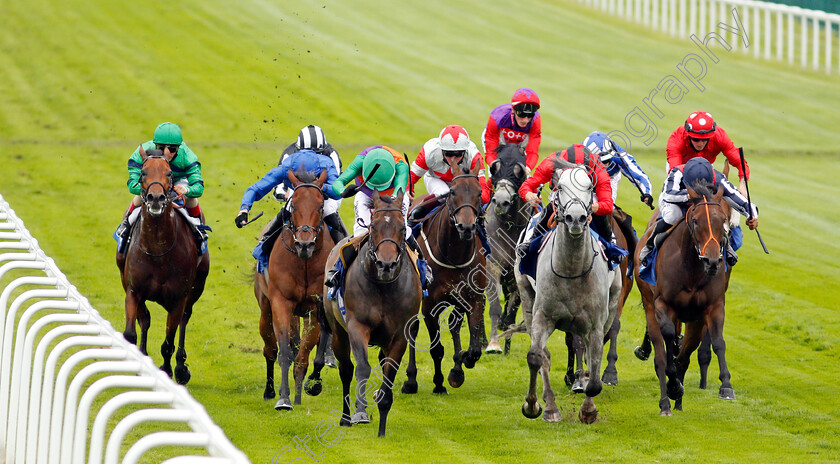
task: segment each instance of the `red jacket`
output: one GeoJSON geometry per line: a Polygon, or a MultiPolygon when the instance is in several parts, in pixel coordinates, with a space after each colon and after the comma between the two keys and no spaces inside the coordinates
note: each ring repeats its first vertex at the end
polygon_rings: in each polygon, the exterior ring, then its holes
{"type": "Polygon", "coordinates": [[[539,158],[538,152],[541,140],[541,117],[538,111],[524,128],[518,126],[515,121],[511,104],[506,104],[496,107],[490,114],[484,133],[485,159],[488,166],[497,159],[496,150],[503,138],[505,144],[520,144],[527,136],[528,142],[525,148],[526,164],[529,169],[533,170],[539,158]]]}
{"type": "Polygon", "coordinates": [[[577,164],[583,164],[586,158],[588,170],[593,173],[594,181],[594,189],[597,200],[598,208],[596,215],[610,215],[613,209],[612,190],[609,176],[605,168],[596,155],[589,153],[588,149],[584,152],[585,147],[581,144],[575,144],[575,159],[569,160],[567,150],[551,154],[538,165],[532,176],[523,183],[519,190],[519,194],[524,200],[528,192],[536,193],[543,184],[550,182],[555,170],[555,161],[557,156],[564,160],[577,164]]]}
{"type": "Polygon", "coordinates": [[[749,180],[749,168],[745,160],[745,172],[741,172],[741,167],[739,150],[735,146],[724,130],[718,126],[704,149],[699,152],[695,151],[690,142],[689,136],[684,127],[680,126],[671,135],[668,140],[666,149],[668,168],[668,173],[675,167],[682,165],[692,158],[700,156],[706,159],[711,163],[715,161],[718,154],[723,153],[730,165],[737,168],[739,172],[739,178],[743,179],[745,175],[749,180]]]}

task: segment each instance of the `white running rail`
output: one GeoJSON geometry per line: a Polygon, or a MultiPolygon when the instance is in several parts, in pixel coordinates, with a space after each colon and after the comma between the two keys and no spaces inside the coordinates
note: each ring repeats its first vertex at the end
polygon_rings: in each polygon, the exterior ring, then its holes
{"type": "MultiPolygon", "coordinates": [[[[676,37],[687,39],[694,35],[705,43],[704,37],[713,32],[717,33],[732,47],[747,52],[752,49],[753,57],[783,61],[793,64],[798,61],[801,66],[824,71],[829,75],[834,70],[840,73],[840,15],[792,6],[753,0],[577,0],[579,2],[613,15],[621,16],[629,20],[676,37]],[[745,41],[730,29],[719,28],[720,24],[729,25],[735,32],[739,30],[733,10],[737,12],[737,18],[749,39],[745,41]]],[[[723,46],[720,41],[716,41],[715,46],[723,46]]]]}
{"type": "Polygon", "coordinates": [[[235,447],[198,402],[157,367],[95,310],[44,252],[0,194],[0,463],[32,464],[137,463],[147,451],[166,445],[168,455],[177,455],[165,462],[205,464],[250,464],[247,456],[235,447]],[[108,421],[124,406],[133,410],[116,423],[108,437],[108,421]],[[142,423],[149,432],[139,437],[134,428],[142,423]],[[194,455],[202,447],[206,455],[194,455]],[[120,451],[127,448],[125,454],[120,462],[120,451]],[[166,426],[170,423],[180,424],[175,428],[166,426]],[[185,450],[178,456],[179,446],[185,450]]]}

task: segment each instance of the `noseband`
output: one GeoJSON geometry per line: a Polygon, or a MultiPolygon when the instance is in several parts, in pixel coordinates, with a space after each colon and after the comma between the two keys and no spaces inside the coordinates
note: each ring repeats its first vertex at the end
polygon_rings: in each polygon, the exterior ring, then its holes
{"type": "MultiPolygon", "coordinates": [[[[154,181],[144,187],[141,183],[141,201],[147,209],[151,207],[147,199],[148,189],[156,184],[161,186],[161,187],[166,193],[163,207],[166,208],[172,201],[172,195],[174,187],[174,183],[172,181],[171,169],[168,175],[170,183],[168,190],[161,181],[154,181]]],[[[162,156],[149,156],[144,160],[143,165],[150,159],[166,159],[162,156]]]]}
{"type": "MultiPolygon", "coordinates": [[[[688,216],[690,212],[692,216],[697,213],[695,209],[698,206],[705,206],[708,227],[709,229],[709,239],[702,245],[702,249],[696,237],[694,225],[692,221],[686,221],[690,236],[694,244],[699,257],[704,259],[707,246],[712,242],[716,242],[722,253],[723,253],[723,243],[718,242],[712,231],[711,220],[711,214],[708,208],[709,205],[717,206],[723,211],[721,203],[706,201],[697,203],[693,204],[687,209],[686,216],[688,216]],[[695,213],[691,213],[694,209],[695,213]]],[[[725,235],[722,239],[728,239],[725,235]]]]}
{"type": "Polygon", "coordinates": [[[561,203],[561,198],[562,186],[558,185],[553,203],[555,207],[555,219],[558,223],[562,220],[566,210],[577,203],[586,211],[587,217],[592,216],[591,203],[592,188],[587,189],[589,196],[588,201],[585,201],[575,195],[569,195],[572,197],[565,203],[561,203]]]}

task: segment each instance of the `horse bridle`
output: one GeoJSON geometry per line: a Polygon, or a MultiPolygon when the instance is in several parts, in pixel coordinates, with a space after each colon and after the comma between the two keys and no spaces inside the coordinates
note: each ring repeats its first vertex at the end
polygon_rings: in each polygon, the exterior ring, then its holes
{"type": "Polygon", "coordinates": [[[573,205],[578,204],[582,206],[586,212],[588,217],[592,215],[591,196],[593,188],[588,188],[589,196],[588,201],[585,201],[575,195],[571,195],[571,198],[565,203],[561,204],[560,199],[562,188],[563,187],[558,184],[555,191],[555,196],[552,202],[555,207],[555,219],[558,223],[562,220],[566,210],[573,205]]]}
{"type": "MultiPolygon", "coordinates": [[[[712,231],[711,220],[711,215],[708,209],[708,205],[711,205],[719,207],[723,210],[723,206],[718,202],[706,201],[691,204],[686,213],[686,218],[690,212],[698,206],[706,206],[706,211],[707,223],[709,227],[709,238],[703,245],[701,249],[695,234],[693,222],[686,220],[686,224],[693,243],[700,258],[705,258],[705,251],[707,246],[713,241],[717,243],[722,254],[724,250],[724,243],[718,242],[712,231]]],[[[721,240],[728,240],[727,234],[725,233],[721,240]]]]}
{"type": "MultiPolygon", "coordinates": [[[[141,184],[141,200],[144,206],[148,209],[150,206],[146,199],[148,190],[152,186],[156,184],[160,185],[161,187],[166,193],[163,207],[166,208],[172,201],[174,187],[174,183],[172,181],[173,175],[171,169],[168,175],[170,182],[168,190],[161,181],[154,181],[145,187],[141,184]]],[[[152,156],[150,155],[144,160],[143,165],[150,159],[166,159],[162,156],[152,156]]],[[[141,169],[142,171],[142,164],[141,169]]]]}
{"type": "MultiPolygon", "coordinates": [[[[376,253],[378,249],[383,243],[390,242],[394,243],[398,250],[397,261],[401,263],[401,258],[405,250],[405,240],[400,244],[397,240],[387,237],[380,240],[374,245],[368,245],[368,256],[374,263],[379,260],[379,259],[376,253]]],[[[372,239],[374,227],[373,215],[380,212],[385,212],[394,211],[402,213],[402,208],[382,208],[373,210],[371,214],[371,223],[369,227],[369,237],[372,239]]],[[[384,281],[387,282],[391,282],[397,278],[398,276],[390,281],[384,281]]]]}
{"type": "MultiPolygon", "coordinates": [[[[483,220],[483,211],[479,208],[470,203],[466,203],[461,205],[457,207],[453,207],[451,200],[452,196],[453,195],[449,194],[446,199],[446,203],[449,214],[450,221],[454,224],[458,224],[454,216],[463,208],[468,207],[472,209],[476,216],[476,220],[483,220]]],[[[472,174],[462,174],[454,177],[449,183],[453,182],[457,179],[464,177],[470,177],[478,179],[478,175],[472,174]]]]}
{"type": "MultiPolygon", "coordinates": [[[[314,241],[317,244],[321,233],[324,221],[324,217],[322,213],[318,225],[315,227],[307,225],[298,226],[294,224],[294,220],[290,211],[287,221],[283,225],[283,229],[288,229],[292,234],[293,243],[297,241],[296,235],[298,231],[305,232],[313,232],[315,237],[314,241]]],[[[315,188],[320,192],[322,188],[312,183],[305,183],[297,185],[293,190],[293,193],[289,200],[289,204],[293,204],[293,199],[294,193],[299,188],[306,187],[315,188]]],[[[298,253],[291,248],[284,242],[284,246],[290,251],[296,254],[298,253]]]]}

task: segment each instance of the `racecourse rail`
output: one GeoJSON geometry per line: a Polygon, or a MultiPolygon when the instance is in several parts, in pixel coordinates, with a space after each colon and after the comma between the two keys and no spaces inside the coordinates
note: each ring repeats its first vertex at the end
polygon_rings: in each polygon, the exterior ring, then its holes
{"type": "Polygon", "coordinates": [[[168,455],[177,455],[163,462],[170,464],[237,464],[250,462],[244,453],[235,447],[198,402],[157,367],[95,310],[44,252],[0,194],[0,283],[6,274],[21,275],[2,287],[0,295],[0,457],[0,463],[137,463],[149,449],[166,446],[168,455]],[[120,452],[135,427],[142,424],[149,431],[130,446],[120,462],[120,452]],[[132,408],[107,435],[107,424],[122,407],[132,408]],[[207,455],[195,455],[197,448],[205,448],[207,455]],[[97,398],[100,405],[91,424],[90,420],[97,407],[97,398]]]}
{"type": "MultiPolygon", "coordinates": [[[[688,39],[694,34],[698,40],[708,43],[704,38],[711,32],[717,32],[732,47],[748,52],[751,47],[755,58],[774,59],[794,64],[797,56],[802,67],[807,67],[810,61],[813,70],[823,69],[829,75],[835,65],[840,73],[840,38],[837,33],[840,23],[840,15],[798,7],[752,0],[578,0],[579,2],[680,38],[688,39]],[[746,42],[732,30],[746,31],[746,42]],[[733,10],[737,12],[737,21],[741,21],[742,29],[738,27],[733,10]],[[732,29],[718,28],[720,24],[729,25],[732,29]]],[[[718,41],[717,46],[724,46],[718,41]]]]}

